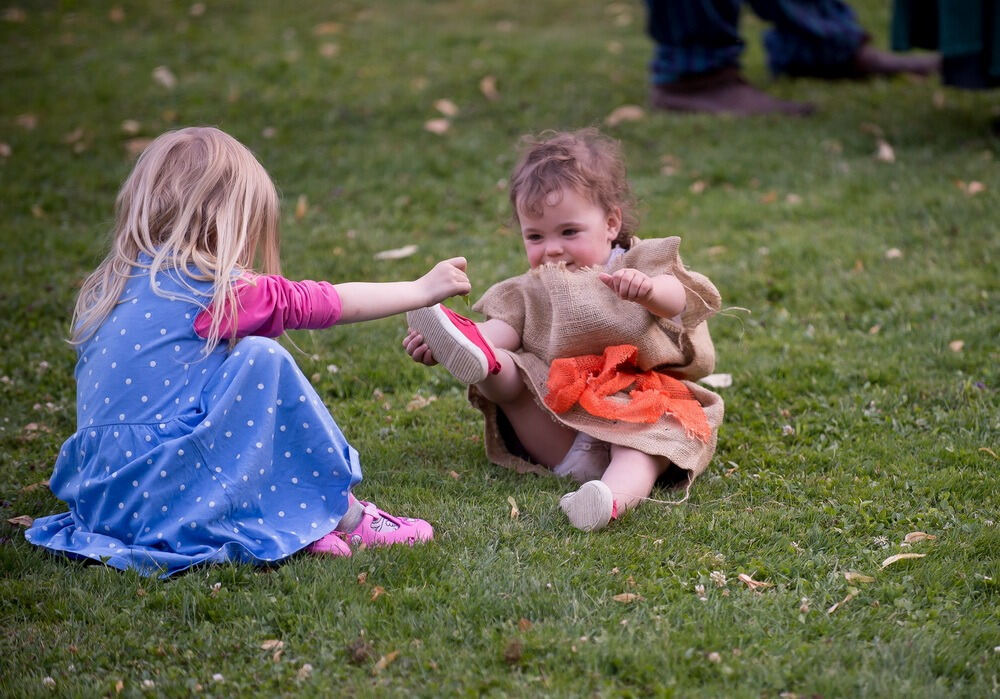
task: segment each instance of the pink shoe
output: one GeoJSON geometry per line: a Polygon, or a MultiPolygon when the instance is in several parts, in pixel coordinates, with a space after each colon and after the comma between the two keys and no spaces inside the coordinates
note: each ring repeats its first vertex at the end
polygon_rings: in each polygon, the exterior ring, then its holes
{"type": "Polygon", "coordinates": [[[313,543],[306,548],[307,552],[312,554],[339,557],[349,557],[352,553],[350,546],[343,540],[340,532],[333,531],[313,543]]]}
{"type": "Polygon", "coordinates": [[[421,519],[411,518],[397,518],[380,509],[371,502],[359,501],[363,508],[361,523],[349,534],[335,531],[330,535],[337,535],[353,547],[378,547],[404,543],[409,545],[433,539],[433,528],[429,523],[421,519]]]}
{"type": "Polygon", "coordinates": [[[442,364],[455,378],[466,384],[478,383],[487,377],[500,371],[500,365],[491,346],[480,333],[474,322],[440,304],[436,305],[408,312],[406,317],[409,327],[423,336],[425,342],[438,362],[442,364]]]}

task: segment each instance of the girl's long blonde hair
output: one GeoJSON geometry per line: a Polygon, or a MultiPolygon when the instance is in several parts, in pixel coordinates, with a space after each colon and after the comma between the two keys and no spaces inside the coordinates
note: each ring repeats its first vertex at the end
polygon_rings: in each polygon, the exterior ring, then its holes
{"type": "Polygon", "coordinates": [[[90,338],[119,302],[134,266],[147,267],[153,292],[163,296],[155,281],[160,270],[172,271],[200,305],[226,311],[214,313],[205,351],[210,353],[220,340],[220,323],[226,315],[235,323],[237,310],[233,282],[236,276],[256,269],[265,274],[279,274],[278,196],[271,178],[249,150],[226,133],[212,127],[190,127],[162,134],[145,149],[117,195],[110,253],[83,284],[74,311],[71,342],[78,345],[90,338]],[[212,282],[211,296],[198,292],[188,280],[212,282]],[[140,252],[152,257],[148,265],[139,263],[140,252]]]}

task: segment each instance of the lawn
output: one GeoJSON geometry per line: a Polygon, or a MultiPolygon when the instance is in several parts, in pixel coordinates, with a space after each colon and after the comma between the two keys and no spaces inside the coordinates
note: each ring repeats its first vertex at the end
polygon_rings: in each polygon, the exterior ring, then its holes
{"type": "MultiPolygon", "coordinates": [[[[760,21],[745,16],[747,74],[779,96],[818,103],[812,118],[733,119],[630,112],[636,118],[609,125],[606,119],[622,105],[645,106],[648,42],[641,2],[349,0],[333,3],[39,2],[5,6],[0,17],[0,518],[0,696],[370,695],[831,696],[982,697],[1000,692],[1000,234],[1000,140],[989,132],[998,94],[954,91],[928,79],[855,82],[769,80],[759,40],[760,21]],[[642,236],[681,235],[684,261],[716,282],[728,310],[711,321],[720,372],[732,375],[716,458],[681,506],[650,502],[598,534],[572,530],[556,506],[570,482],[503,471],[484,459],[480,420],[451,376],[410,363],[400,347],[402,318],[292,335],[288,346],[362,456],[365,480],[356,492],[393,512],[423,516],[437,528],[436,541],[421,547],[362,551],[346,561],[298,557],[273,570],[236,566],[199,568],[165,582],[57,558],[26,543],[19,520],[64,511],[45,486],[59,446],[75,429],[74,352],[65,340],[75,291],[104,254],[115,194],[138,149],[161,131],[191,124],[217,124],[253,149],[282,192],[283,271],[290,277],[338,281],[412,279],[446,256],[468,256],[475,295],[527,267],[503,188],[522,133],[595,125],[621,140],[642,210],[642,236]],[[378,253],[411,245],[413,255],[381,260],[378,253]]],[[[889,2],[854,3],[877,44],[886,46],[889,2]]],[[[678,500],[684,493],[657,489],[656,500],[678,500]]]]}

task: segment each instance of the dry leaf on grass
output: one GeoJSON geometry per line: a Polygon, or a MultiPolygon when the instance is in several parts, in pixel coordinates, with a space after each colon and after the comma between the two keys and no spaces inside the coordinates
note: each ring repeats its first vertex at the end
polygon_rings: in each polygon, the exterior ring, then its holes
{"type": "Polygon", "coordinates": [[[455,103],[448,99],[439,99],[434,102],[434,108],[446,117],[453,117],[457,115],[459,111],[459,109],[455,103]]]}
{"type": "Polygon", "coordinates": [[[696,180],[689,186],[689,191],[694,194],[701,194],[705,191],[707,187],[707,183],[703,180],[696,180]]]}
{"type": "Polygon", "coordinates": [[[884,560],[881,565],[881,568],[885,568],[901,560],[914,559],[925,557],[928,554],[912,553],[901,553],[889,557],[884,560]]]}
{"type": "Polygon", "coordinates": [[[299,669],[296,676],[299,681],[305,680],[312,674],[313,668],[310,663],[306,663],[299,669]]]}
{"type": "Polygon", "coordinates": [[[308,212],[308,200],[306,194],[301,194],[297,199],[294,215],[296,220],[302,220],[308,212]]]}
{"type": "Polygon", "coordinates": [[[983,183],[976,181],[971,181],[967,183],[961,180],[959,180],[954,184],[966,194],[970,196],[973,196],[982,192],[985,191],[985,185],[983,183]]]}
{"type": "Polygon", "coordinates": [[[899,259],[903,257],[903,253],[900,249],[896,248],[888,248],[885,253],[885,259],[891,260],[892,259],[899,259]]]}
{"type": "Polygon", "coordinates": [[[913,543],[924,540],[934,540],[938,537],[931,535],[921,531],[914,531],[916,532],[911,532],[905,535],[904,539],[904,543],[913,543]]]}
{"type": "Polygon", "coordinates": [[[516,502],[512,495],[507,497],[507,502],[511,505],[510,516],[511,519],[518,519],[520,512],[516,502]]]}
{"type": "Polygon", "coordinates": [[[319,46],[318,51],[321,56],[325,58],[332,58],[337,56],[340,52],[340,48],[338,44],[330,42],[325,42],[319,46]]]}
{"type": "Polygon", "coordinates": [[[747,585],[750,589],[755,590],[764,588],[765,589],[773,586],[773,584],[768,582],[754,580],[752,576],[742,573],[737,576],[739,580],[747,585]]]}
{"type": "Polygon", "coordinates": [[[393,651],[380,658],[375,664],[372,669],[372,675],[377,674],[383,671],[389,665],[396,660],[399,655],[399,650],[393,651]]]}
{"type": "Polygon", "coordinates": [[[622,123],[639,121],[645,118],[646,114],[642,107],[635,105],[622,105],[613,110],[606,118],[605,122],[608,126],[613,127],[622,123]]]}
{"type": "Polygon", "coordinates": [[[368,575],[368,571],[363,571],[357,575],[357,583],[362,585],[366,583],[368,575]]]}
{"type": "Polygon", "coordinates": [[[526,618],[523,617],[518,620],[518,627],[521,632],[527,632],[532,626],[532,622],[526,618]]]}
{"type": "Polygon", "coordinates": [[[866,583],[874,582],[876,578],[852,571],[846,571],[844,574],[845,579],[849,582],[866,583]]]}
{"type": "Polygon", "coordinates": [[[951,351],[957,353],[962,351],[964,347],[964,340],[955,340],[950,342],[949,342],[948,346],[951,351]]]}
{"type": "Polygon", "coordinates": [[[640,595],[634,593],[630,593],[626,592],[615,595],[611,598],[615,601],[622,603],[630,603],[638,601],[642,601],[644,598],[640,595]]]}
{"type": "Polygon", "coordinates": [[[879,139],[877,145],[877,150],[875,156],[876,160],[881,162],[892,163],[896,161],[894,150],[890,144],[884,140],[879,139]]]}
{"type": "Polygon", "coordinates": [[[450,470],[448,474],[450,477],[458,481],[461,477],[459,473],[453,470],[450,470]]]}
{"type": "Polygon", "coordinates": [[[32,130],[37,126],[38,120],[34,114],[28,113],[23,113],[16,117],[16,124],[26,130],[32,130]]]}
{"type": "Polygon", "coordinates": [[[447,118],[438,118],[436,119],[432,119],[425,122],[424,127],[425,130],[435,134],[441,135],[445,133],[450,129],[451,123],[447,118]]]}
{"type": "Polygon", "coordinates": [[[20,492],[32,492],[41,488],[49,488],[49,480],[44,480],[26,486],[22,488],[20,492]]]}
{"type": "Polygon", "coordinates": [[[313,34],[316,36],[326,36],[340,33],[342,29],[342,24],[335,22],[324,22],[318,24],[313,27],[313,34]]]}
{"type": "Polygon", "coordinates": [[[831,606],[827,611],[828,614],[831,614],[851,600],[855,598],[858,595],[859,591],[857,588],[850,587],[847,595],[845,598],[831,606]]]}
{"type": "Polygon", "coordinates": [[[146,148],[152,141],[152,139],[139,137],[127,140],[124,144],[124,147],[129,157],[133,159],[137,158],[146,148]]]}
{"type": "Polygon", "coordinates": [[[486,99],[490,101],[495,101],[499,99],[499,95],[496,84],[496,78],[491,75],[487,75],[480,80],[479,89],[486,99]]]}
{"type": "Polygon", "coordinates": [[[260,646],[261,649],[267,651],[273,651],[282,649],[284,645],[283,641],[276,639],[269,639],[262,642],[260,646]]]}
{"type": "Polygon", "coordinates": [[[385,250],[377,253],[374,255],[374,259],[379,260],[393,260],[406,258],[416,253],[419,247],[413,243],[399,248],[385,250]]]}
{"type": "Polygon", "coordinates": [[[374,601],[376,600],[385,593],[385,589],[381,586],[375,586],[373,589],[370,597],[370,601],[374,601]]]}
{"type": "Polygon", "coordinates": [[[437,396],[431,396],[427,398],[418,394],[410,400],[406,406],[406,410],[409,412],[427,407],[437,399],[437,396]]]}
{"type": "Polygon", "coordinates": [[[6,521],[10,524],[27,528],[31,527],[34,521],[32,517],[27,515],[21,515],[9,519],[6,521]]]}
{"type": "Polygon", "coordinates": [[[168,89],[172,89],[177,85],[177,80],[175,76],[169,68],[165,66],[158,66],[152,71],[152,76],[155,82],[168,89]]]}
{"type": "Polygon", "coordinates": [[[723,373],[718,374],[711,374],[700,379],[699,382],[713,388],[726,388],[732,386],[732,378],[731,374],[723,373]]]}

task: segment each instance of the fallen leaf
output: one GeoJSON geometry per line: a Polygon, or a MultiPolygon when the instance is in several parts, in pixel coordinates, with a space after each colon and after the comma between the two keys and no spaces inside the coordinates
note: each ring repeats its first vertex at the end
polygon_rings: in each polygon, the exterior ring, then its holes
{"type": "Polygon", "coordinates": [[[762,195],[760,198],[761,203],[766,204],[771,204],[777,202],[778,194],[775,190],[771,190],[762,195]]]}
{"type": "Polygon", "coordinates": [[[874,582],[876,578],[852,571],[848,571],[844,573],[845,579],[849,582],[867,583],[874,582]]]}
{"type": "Polygon", "coordinates": [[[482,78],[479,83],[479,89],[486,99],[490,101],[495,101],[499,99],[499,95],[496,84],[496,78],[490,74],[482,78]]]}
{"type": "Polygon", "coordinates": [[[23,23],[27,18],[27,14],[23,9],[16,7],[8,7],[4,12],[3,17],[5,21],[13,23],[23,23]]]}
{"type": "Polygon", "coordinates": [[[883,162],[890,163],[895,162],[895,154],[891,145],[887,142],[879,138],[875,156],[876,160],[883,162]]]}
{"type": "Polygon", "coordinates": [[[157,66],[153,71],[152,76],[155,82],[168,89],[173,89],[176,85],[177,79],[169,68],[165,66],[157,66]]]}
{"type": "Polygon", "coordinates": [[[16,120],[17,125],[27,130],[32,130],[37,127],[38,119],[34,114],[28,113],[17,115],[16,120]]]}
{"type": "Polygon", "coordinates": [[[938,109],[942,109],[946,105],[946,101],[945,94],[942,90],[936,90],[932,96],[932,103],[934,107],[938,109]]]}
{"type": "Polygon", "coordinates": [[[507,644],[504,650],[504,661],[508,664],[514,664],[521,660],[522,654],[522,643],[518,640],[513,640],[507,644]]]}
{"type": "Polygon", "coordinates": [[[702,194],[707,187],[707,183],[703,180],[696,180],[689,186],[689,191],[694,194],[702,194]]]}
{"type": "Polygon", "coordinates": [[[296,220],[302,220],[308,211],[308,200],[306,194],[301,194],[297,199],[294,215],[296,220]]]}
{"type": "Polygon", "coordinates": [[[962,351],[964,347],[964,340],[955,340],[950,342],[949,342],[948,346],[951,351],[957,353],[962,351]]]}
{"type": "Polygon", "coordinates": [[[681,168],[681,161],[675,156],[671,154],[666,154],[660,157],[661,166],[660,173],[666,176],[672,176],[678,173],[681,168]]]}
{"type": "Polygon", "coordinates": [[[848,602],[853,599],[858,595],[859,591],[857,588],[850,587],[847,595],[845,598],[831,606],[827,611],[828,614],[831,614],[848,602]]]}
{"type": "Polygon", "coordinates": [[[363,571],[357,575],[357,580],[358,584],[362,585],[366,583],[368,575],[368,571],[363,571]]]}
{"type": "Polygon", "coordinates": [[[904,540],[905,543],[913,543],[924,540],[934,540],[938,537],[931,535],[921,531],[914,531],[916,532],[911,532],[905,535],[904,540]]]}
{"type": "Polygon", "coordinates": [[[450,100],[442,98],[444,99],[439,99],[434,102],[434,108],[446,117],[453,117],[458,114],[459,110],[456,104],[450,100]]]}
{"type": "Polygon", "coordinates": [[[370,601],[374,602],[376,600],[385,593],[385,589],[381,586],[375,586],[372,590],[370,598],[370,601]]]}
{"type": "Polygon", "coordinates": [[[526,618],[519,618],[518,625],[520,632],[525,632],[529,630],[532,626],[532,622],[526,618]]]}
{"type": "Polygon", "coordinates": [[[458,481],[461,477],[459,473],[453,470],[451,470],[448,475],[452,478],[458,481]]]}
{"type": "Polygon", "coordinates": [[[880,331],[882,326],[880,324],[876,324],[869,328],[868,333],[868,334],[873,335],[877,335],[880,331]]]}
{"type": "Polygon", "coordinates": [[[350,663],[358,665],[367,661],[371,656],[374,648],[372,644],[366,641],[363,637],[359,637],[349,644],[346,649],[348,653],[348,659],[350,663]]]}
{"type": "Polygon", "coordinates": [[[981,182],[975,181],[970,181],[966,189],[966,193],[971,196],[985,191],[985,186],[981,182]]]}
{"type": "Polygon", "coordinates": [[[510,518],[513,519],[517,519],[520,513],[516,502],[513,496],[507,496],[507,502],[511,505],[510,518]]]}
{"type": "Polygon", "coordinates": [[[773,584],[765,581],[757,581],[752,578],[752,576],[742,573],[737,576],[739,580],[747,585],[750,589],[755,590],[761,588],[768,588],[773,586],[773,584]]]}
{"type": "Polygon", "coordinates": [[[714,663],[720,663],[722,660],[721,654],[713,651],[707,654],[707,660],[714,663]]]}
{"type": "Polygon", "coordinates": [[[410,244],[399,248],[390,249],[379,252],[374,255],[374,259],[379,260],[393,260],[405,258],[410,256],[417,252],[418,246],[414,244],[410,244]]]}
{"type": "Polygon", "coordinates": [[[284,645],[283,641],[276,639],[269,639],[262,642],[260,646],[261,650],[270,651],[282,649],[284,645]]]}
{"type": "Polygon", "coordinates": [[[786,203],[790,205],[797,205],[801,204],[803,200],[801,196],[795,193],[788,193],[785,198],[786,203]]]}
{"type": "Polygon", "coordinates": [[[608,126],[613,127],[622,123],[639,121],[645,118],[646,114],[644,109],[636,105],[627,104],[620,106],[615,109],[606,117],[605,122],[608,126]]]}
{"type": "Polygon", "coordinates": [[[914,559],[925,557],[928,554],[910,553],[901,553],[889,557],[884,560],[881,565],[881,568],[885,568],[901,560],[914,559]]]}
{"type": "Polygon", "coordinates": [[[406,406],[406,410],[409,412],[427,407],[437,399],[437,396],[431,396],[427,398],[418,394],[413,397],[406,406]]]}
{"type": "Polygon", "coordinates": [[[116,681],[115,686],[115,690],[116,694],[120,694],[123,691],[124,687],[124,682],[120,679],[116,681]]]}
{"type": "Polygon", "coordinates": [[[0,142],[0,157],[6,158],[12,156],[12,149],[8,143],[4,142],[0,142]]]}
{"type": "Polygon", "coordinates": [[[702,383],[713,388],[727,388],[733,385],[731,374],[725,373],[718,374],[711,374],[700,379],[698,383],[702,383]]]}
{"type": "Polygon", "coordinates": [[[20,492],[32,492],[41,488],[49,488],[49,480],[44,480],[26,486],[21,488],[20,492]]]}
{"type": "Polygon", "coordinates": [[[609,41],[606,45],[606,49],[610,54],[617,55],[621,54],[624,48],[622,43],[619,41],[609,41]]]}
{"type": "Polygon", "coordinates": [[[120,126],[121,131],[127,135],[137,135],[141,130],[141,124],[137,120],[131,119],[125,119],[120,126]]]}
{"type": "Polygon", "coordinates": [[[375,664],[372,669],[372,675],[377,674],[383,671],[389,665],[396,660],[399,655],[399,650],[393,651],[380,658],[375,664]]]}
{"type": "Polygon", "coordinates": [[[25,515],[21,515],[9,519],[6,521],[10,524],[27,528],[30,528],[32,525],[34,520],[31,516],[25,515]]]}
{"type": "Polygon", "coordinates": [[[84,129],[81,126],[64,135],[62,139],[63,143],[71,145],[81,141],[85,135],[84,129]]]}
{"type": "Polygon", "coordinates": [[[313,667],[309,663],[305,663],[298,671],[296,676],[299,681],[307,679],[313,671],[313,667]]]}
{"type": "Polygon", "coordinates": [[[342,29],[342,24],[335,22],[324,22],[313,26],[313,34],[317,36],[326,36],[340,33],[342,29]]]}
{"type": "Polygon", "coordinates": [[[636,601],[640,601],[644,599],[641,595],[634,593],[625,592],[613,596],[612,599],[615,601],[622,603],[631,603],[636,601]]]}
{"type": "Polygon", "coordinates": [[[318,51],[321,56],[325,58],[334,58],[339,54],[340,48],[338,44],[330,42],[325,42],[319,46],[318,51]]]}
{"type": "Polygon", "coordinates": [[[888,248],[885,253],[885,258],[890,260],[893,259],[899,259],[903,257],[903,253],[900,249],[896,248],[888,248]]]}
{"type": "Polygon", "coordinates": [[[425,122],[424,127],[425,130],[435,134],[441,135],[445,133],[450,129],[451,123],[447,118],[439,118],[437,119],[432,119],[425,122]]]}
{"type": "Polygon", "coordinates": [[[152,141],[152,139],[146,138],[134,138],[126,141],[125,140],[124,147],[130,158],[136,159],[146,148],[152,141]]]}
{"type": "Polygon", "coordinates": [[[205,4],[201,2],[197,2],[190,7],[189,12],[190,16],[194,17],[198,17],[202,16],[205,12],[206,8],[205,4]]]}

